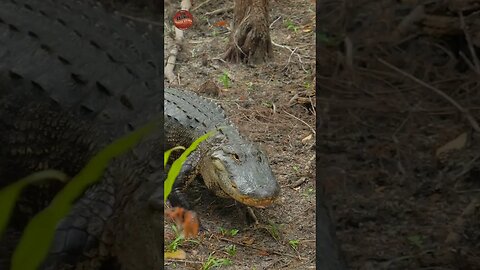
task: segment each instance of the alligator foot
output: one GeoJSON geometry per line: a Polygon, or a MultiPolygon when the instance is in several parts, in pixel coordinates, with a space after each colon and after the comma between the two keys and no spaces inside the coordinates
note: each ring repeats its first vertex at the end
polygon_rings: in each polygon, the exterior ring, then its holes
{"type": "Polygon", "coordinates": [[[186,197],[185,193],[179,188],[174,188],[171,192],[169,196],[169,200],[172,206],[177,207],[182,207],[188,210],[193,210],[192,205],[191,205],[186,197]]]}
{"type": "Polygon", "coordinates": [[[247,211],[246,215],[247,221],[250,221],[250,224],[254,223],[256,225],[260,224],[259,223],[259,221],[252,207],[248,207],[247,205],[247,211]]]}
{"type": "Polygon", "coordinates": [[[238,212],[240,217],[242,217],[243,223],[249,226],[253,224],[254,225],[258,225],[259,223],[259,221],[257,217],[254,212],[254,209],[248,206],[238,203],[236,203],[236,208],[238,212]]]}

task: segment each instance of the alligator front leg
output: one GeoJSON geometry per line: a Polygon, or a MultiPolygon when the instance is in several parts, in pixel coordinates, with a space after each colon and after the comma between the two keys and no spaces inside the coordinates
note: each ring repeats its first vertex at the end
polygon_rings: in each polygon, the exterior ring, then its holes
{"type": "MultiPolygon", "coordinates": [[[[202,156],[200,151],[194,151],[188,156],[181,169],[180,172],[175,181],[171,192],[168,199],[172,206],[185,208],[192,211],[192,206],[185,195],[184,190],[195,178],[198,174],[198,165],[200,161],[202,156]]],[[[156,191],[151,195],[149,202],[151,206],[155,209],[159,210],[163,205],[163,187],[158,187],[156,191]]],[[[170,165],[167,165],[167,172],[170,168],[170,165]]]]}
{"type": "Polygon", "coordinates": [[[101,245],[106,245],[102,237],[107,220],[112,216],[115,199],[113,186],[106,179],[97,185],[92,187],[86,191],[84,196],[77,201],[68,215],[58,224],[50,251],[42,266],[42,270],[66,269],[70,266],[78,265],[80,263],[85,263],[89,264],[88,269],[100,269],[102,261],[107,258],[106,254],[100,254],[101,245]]]}

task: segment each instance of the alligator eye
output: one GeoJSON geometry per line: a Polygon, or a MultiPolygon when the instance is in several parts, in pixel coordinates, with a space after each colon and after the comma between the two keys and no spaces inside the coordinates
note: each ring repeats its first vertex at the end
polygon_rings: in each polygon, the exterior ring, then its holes
{"type": "Polygon", "coordinates": [[[240,161],[240,156],[239,158],[238,154],[234,153],[235,154],[232,154],[233,159],[236,161],[240,161]]]}

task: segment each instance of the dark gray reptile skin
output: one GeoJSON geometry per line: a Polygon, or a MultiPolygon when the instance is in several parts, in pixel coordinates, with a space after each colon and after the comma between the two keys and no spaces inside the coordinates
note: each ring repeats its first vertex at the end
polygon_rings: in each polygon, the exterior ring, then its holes
{"type": "Polygon", "coordinates": [[[173,89],[165,89],[165,134],[168,148],[178,145],[188,146],[197,138],[211,130],[218,130],[216,134],[200,145],[196,151],[189,157],[182,171],[179,179],[176,183],[177,191],[197,174],[201,174],[206,185],[219,196],[233,198],[242,203],[253,206],[261,206],[263,200],[270,198],[275,198],[279,195],[280,187],[270,168],[267,156],[255,145],[247,139],[240,135],[238,131],[227,118],[222,108],[213,102],[188,91],[173,89]],[[220,161],[225,167],[226,179],[216,179],[215,175],[221,174],[214,165],[214,160],[220,161]]]}
{"type": "MultiPolygon", "coordinates": [[[[0,0],[0,131],[0,188],[39,169],[53,168],[64,171],[71,176],[75,175],[98,150],[116,138],[156,117],[160,120],[163,109],[163,83],[161,79],[163,43],[162,38],[138,26],[126,26],[126,22],[93,6],[92,1],[54,0],[0,0]],[[149,34],[142,36],[139,31],[149,34]]],[[[162,185],[163,174],[162,133],[160,129],[127,154],[113,161],[99,184],[89,189],[59,226],[44,269],[70,269],[65,265],[76,264],[78,269],[96,269],[121,265],[123,269],[152,269],[161,267],[163,258],[163,223],[161,213],[152,210],[148,205],[148,199],[155,188],[162,185]]],[[[30,187],[24,194],[9,229],[10,234],[0,240],[0,247],[13,247],[18,237],[12,237],[20,232],[30,217],[43,208],[61,186],[57,184],[30,187]]],[[[11,248],[0,254],[0,269],[8,269],[11,248]]]]}

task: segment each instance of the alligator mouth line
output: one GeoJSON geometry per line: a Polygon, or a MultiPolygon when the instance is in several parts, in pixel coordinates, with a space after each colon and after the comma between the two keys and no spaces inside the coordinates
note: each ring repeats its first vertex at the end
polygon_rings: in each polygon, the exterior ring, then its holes
{"type": "Polygon", "coordinates": [[[216,182],[217,187],[221,190],[223,194],[245,205],[260,208],[264,208],[273,204],[274,204],[277,199],[278,195],[268,197],[258,198],[244,194],[242,194],[235,183],[230,178],[224,165],[216,159],[213,163],[216,172],[213,178],[217,181],[210,181],[212,182],[216,182]]]}
{"type": "Polygon", "coordinates": [[[276,201],[276,197],[272,197],[259,199],[253,198],[246,196],[238,194],[234,195],[236,196],[232,196],[234,199],[248,206],[250,206],[260,208],[264,208],[271,205],[276,201]]]}

